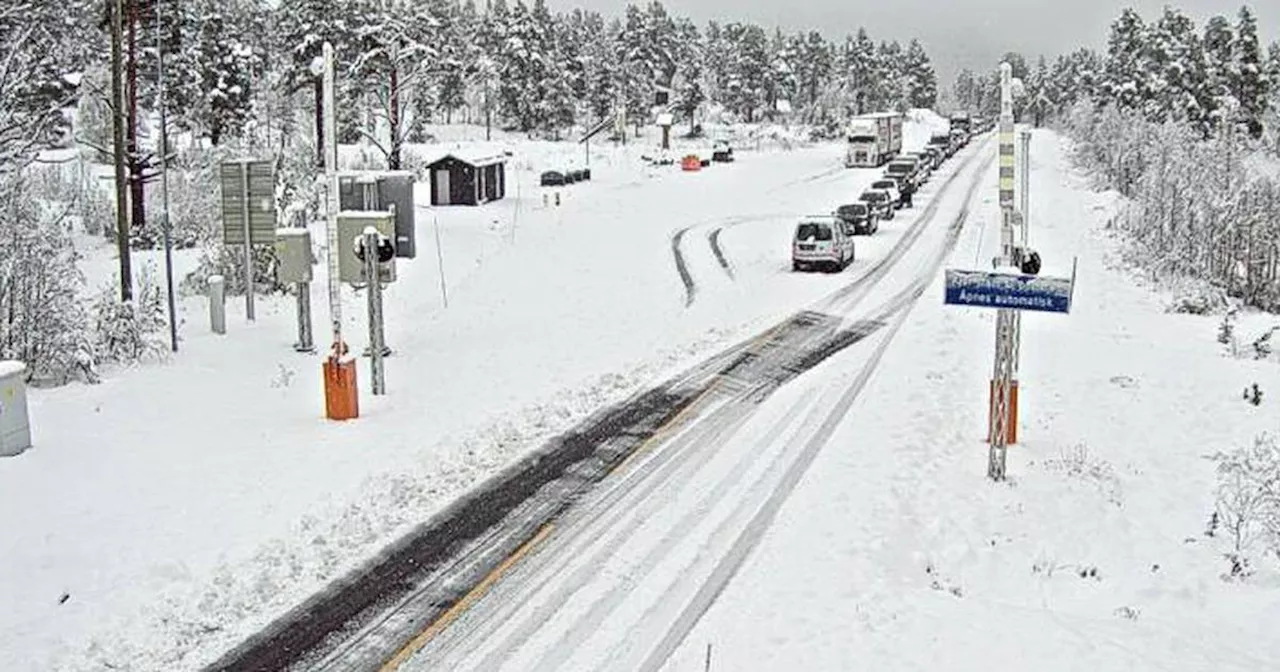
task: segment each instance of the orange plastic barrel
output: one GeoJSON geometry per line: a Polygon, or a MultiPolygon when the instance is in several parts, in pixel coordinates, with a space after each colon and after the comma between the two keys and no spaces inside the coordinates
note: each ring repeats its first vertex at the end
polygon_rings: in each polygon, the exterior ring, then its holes
{"type": "Polygon", "coordinates": [[[359,414],[357,379],[357,363],[355,358],[344,355],[340,357],[335,355],[324,359],[323,368],[326,414],[330,420],[347,420],[357,418],[359,414]]]}

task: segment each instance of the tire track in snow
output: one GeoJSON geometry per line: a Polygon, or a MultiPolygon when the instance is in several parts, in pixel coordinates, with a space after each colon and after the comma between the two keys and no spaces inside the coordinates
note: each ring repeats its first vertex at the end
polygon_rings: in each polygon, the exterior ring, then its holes
{"type": "Polygon", "coordinates": [[[696,285],[688,269],[687,263],[680,248],[680,242],[684,236],[691,227],[686,227],[676,232],[672,237],[671,241],[671,245],[677,270],[680,276],[685,289],[685,308],[690,307],[694,301],[696,293],[696,285]]]}
{"type": "Polygon", "coordinates": [[[942,263],[952,249],[970,213],[970,203],[985,171],[993,159],[984,160],[965,196],[961,209],[951,224],[943,246],[932,258],[930,267],[906,289],[890,300],[875,319],[886,319],[896,314],[886,333],[877,345],[851,385],[844,392],[813,435],[808,438],[792,462],[786,466],[781,479],[736,538],[728,552],[717,561],[711,574],[698,588],[693,596],[685,605],[660,642],[651,650],[638,669],[646,671],[658,672],[723,592],[750,553],[757,546],[800,480],[830,439],[862,392],[890,344],[942,263]]]}
{"type": "Polygon", "coordinates": [[[720,244],[720,235],[723,231],[723,227],[719,227],[708,233],[708,240],[716,260],[731,280],[736,279],[733,269],[731,265],[726,257],[720,244]]]}

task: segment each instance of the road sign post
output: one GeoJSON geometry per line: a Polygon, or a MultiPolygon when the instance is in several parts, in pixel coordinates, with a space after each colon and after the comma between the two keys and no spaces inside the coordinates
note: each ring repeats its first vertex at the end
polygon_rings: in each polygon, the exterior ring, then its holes
{"type": "Polygon", "coordinates": [[[242,159],[223,162],[220,167],[220,183],[222,194],[223,240],[226,245],[244,245],[243,277],[246,296],[246,319],[254,321],[253,245],[272,244],[276,238],[275,169],[273,161],[242,159]]]}
{"type": "Polygon", "coordinates": [[[1069,313],[1073,296],[1075,273],[1073,268],[1072,278],[1048,277],[1001,271],[975,271],[948,269],[945,276],[944,303],[948,305],[994,308],[998,310],[996,331],[995,358],[990,392],[988,477],[1001,482],[1006,477],[1006,452],[1016,420],[1016,382],[1014,378],[1014,350],[1016,346],[1015,321],[1020,311],[1069,313]]]}

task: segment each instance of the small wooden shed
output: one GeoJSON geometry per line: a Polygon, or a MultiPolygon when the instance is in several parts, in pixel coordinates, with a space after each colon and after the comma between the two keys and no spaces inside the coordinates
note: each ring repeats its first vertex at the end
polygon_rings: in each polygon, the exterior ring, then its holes
{"type": "Polygon", "coordinates": [[[431,204],[436,206],[459,205],[477,205],[504,198],[506,182],[505,175],[506,155],[498,152],[485,154],[454,151],[427,165],[431,196],[431,204]]]}

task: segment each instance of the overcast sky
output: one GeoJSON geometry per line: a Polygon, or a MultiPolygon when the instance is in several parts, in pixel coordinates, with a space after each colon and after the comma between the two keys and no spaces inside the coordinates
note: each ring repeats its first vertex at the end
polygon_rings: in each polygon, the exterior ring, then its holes
{"type": "MultiPolygon", "coordinates": [[[[875,40],[919,38],[926,46],[937,67],[941,81],[949,86],[960,67],[985,70],[994,67],[999,56],[1010,50],[1023,53],[1032,64],[1040,53],[1051,57],[1081,46],[1104,47],[1109,25],[1125,6],[1135,7],[1146,19],[1155,20],[1165,4],[1180,8],[1202,27],[1206,17],[1221,13],[1234,19],[1242,2],[1229,0],[1133,0],[1125,3],[1114,0],[662,0],[665,7],[673,15],[690,17],[701,27],[708,21],[749,21],[790,31],[817,29],[832,40],[865,26],[875,40]]],[[[1265,44],[1280,38],[1280,0],[1259,0],[1249,3],[1259,21],[1260,36],[1265,44]]],[[[620,16],[628,0],[547,0],[549,6],[558,10],[580,7],[597,10],[608,16],[620,16]]],[[[648,0],[632,0],[642,6],[648,0]]]]}

